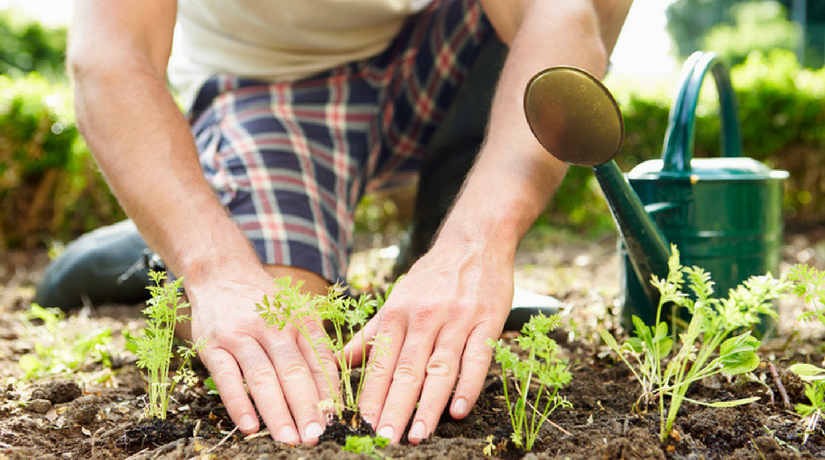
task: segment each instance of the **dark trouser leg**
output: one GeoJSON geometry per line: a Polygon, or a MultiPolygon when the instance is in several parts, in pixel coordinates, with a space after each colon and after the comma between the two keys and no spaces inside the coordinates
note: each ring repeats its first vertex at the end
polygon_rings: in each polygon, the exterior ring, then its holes
{"type": "Polygon", "coordinates": [[[505,45],[493,37],[485,44],[470,72],[429,144],[421,167],[418,192],[412,221],[403,242],[393,273],[395,277],[407,272],[414,262],[428,250],[434,237],[451,207],[474,161],[483,141],[495,87],[507,50],[505,45]]]}

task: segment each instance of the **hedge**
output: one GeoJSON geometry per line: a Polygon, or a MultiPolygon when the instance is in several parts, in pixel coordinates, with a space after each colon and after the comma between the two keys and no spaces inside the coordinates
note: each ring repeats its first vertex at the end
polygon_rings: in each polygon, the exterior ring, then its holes
{"type": "MultiPolygon", "coordinates": [[[[28,247],[54,239],[65,240],[101,225],[122,219],[124,215],[109,191],[75,125],[70,90],[66,82],[52,83],[35,73],[15,79],[0,75],[0,243],[0,250],[9,247],[28,247]]],[[[792,173],[787,185],[786,202],[787,223],[792,226],[825,224],[825,71],[802,70],[792,53],[776,51],[766,55],[754,53],[742,64],[732,69],[731,78],[737,95],[744,142],[744,154],[792,173]]],[[[643,160],[660,157],[672,99],[666,91],[617,85],[611,87],[623,111],[627,135],[624,147],[617,159],[623,170],[627,171],[643,160]]],[[[599,232],[612,227],[607,208],[589,169],[573,167],[540,224],[561,225],[599,232]]],[[[709,81],[697,112],[695,157],[719,155],[719,127],[713,85],[709,81]]],[[[373,214],[361,212],[359,216],[374,220],[373,214]]],[[[373,228],[365,221],[358,228],[373,228]]]]}
{"type": "MultiPolygon", "coordinates": [[[[760,160],[772,167],[789,171],[785,202],[787,224],[792,227],[806,227],[825,223],[825,69],[814,71],[802,69],[792,52],[776,50],[767,55],[752,52],[744,63],[731,69],[731,80],[736,94],[743,139],[743,155],[760,160]]],[[[642,161],[661,157],[672,95],[662,90],[621,85],[611,88],[623,112],[626,131],[626,139],[622,150],[616,159],[623,171],[628,171],[642,161]]],[[[549,209],[554,225],[565,224],[599,230],[612,224],[590,169],[572,167],[549,209]]],[[[718,103],[712,79],[708,78],[698,105],[694,157],[720,156],[718,103]]]]}
{"type": "Polygon", "coordinates": [[[0,75],[0,210],[0,249],[11,247],[30,247],[50,239],[66,239],[101,225],[123,218],[123,214],[109,191],[76,127],[71,102],[71,94],[67,83],[51,83],[36,73],[15,79],[0,75]]]}

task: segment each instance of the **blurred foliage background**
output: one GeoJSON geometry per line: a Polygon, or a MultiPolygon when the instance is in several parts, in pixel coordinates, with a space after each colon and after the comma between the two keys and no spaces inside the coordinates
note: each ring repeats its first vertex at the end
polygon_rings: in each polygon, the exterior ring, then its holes
{"type": "MultiPolygon", "coordinates": [[[[669,30],[681,59],[698,49],[714,51],[730,63],[732,80],[738,99],[745,154],[791,173],[786,196],[786,222],[791,228],[825,224],[825,70],[821,70],[825,45],[825,1],[808,1],[806,32],[789,19],[788,5],[797,0],[759,1],[675,0],[668,9],[669,30]],[[803,66],[797,57],[803,35],[808,43],[803,66]]],[[[0,213],[0,254],[6,248],[29,248],[53,241],[67,241],[81,233],[125,217],[109,191],[77,129],[72,108],[71,91],[64,69],[65,29],[45,27],[6,10],[0,12],[0,213]]],[[[621,167],[627,171],[643,160],[660,157],[676,79],[659,85],[644,81],[626,81],[607,77],[624,113],[627,135],[624,148],[618,159],[621,167]]],[[[600,235],[614,227],[590,169],[571,168],[556,197],[536,224],[536,229],[567,227],[585,234],[600,235]]],[[[355,217],[358,232],[398,232],[412,212],[409,188],[384,195],[365,197],[355,217]]],[[[697,113],[695,157],[719,155],[719,131],[716,95],[712,82],[707,82],[697,113]]]]}
{"type": "Polygon", "coordinates": [[[70,88],[64,68],[67,33],[65,28],[50,28],[23,17],[9,9],[0,12],[0,210],[0,253],[7,248],[27,248],[57,240],[66,240],[83,232],[125,217],[109,191],[76,127],[70,88]]]}

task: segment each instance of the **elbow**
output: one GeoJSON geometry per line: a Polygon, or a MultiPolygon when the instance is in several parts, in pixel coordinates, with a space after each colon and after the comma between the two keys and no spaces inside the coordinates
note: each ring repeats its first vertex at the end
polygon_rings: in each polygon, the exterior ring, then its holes
{"type": "Polygon", "coordinates": [[[565,30],[556,31],[560,34],[572,34],[580,38],[575,43],[576,48],[571,55],[579,62],[571,63],[587,69],[595,75],[601,78],[606,71],[609,58],[609,51],[603,37],[600,17],[593,0],[533,0],[531,13],[538,17],[555,18],[551,23],[556,24],[562,24],[565,30]]]}

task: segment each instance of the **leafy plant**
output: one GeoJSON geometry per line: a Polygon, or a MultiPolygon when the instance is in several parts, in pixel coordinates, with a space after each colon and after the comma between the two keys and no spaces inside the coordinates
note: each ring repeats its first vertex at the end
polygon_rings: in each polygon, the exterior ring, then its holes
{"type": "Polygon", "coordinates": [[[570,407],[570,403],[558,393],[560,388],[568,384],[571,378],[566,361],[558,356],[559,348],[556,342],[546,335],[561,324],[559,315],[545,316],[541,314],[532,317],[521,329],[521,336],[516,339],[517,345],[528,353],[527,358],[523,360],[500,340],[496,341],[488,340],[487,344],[494,348],[496,361],[501,365],[503,373],[502,378],[513,432],[511,438],[515,445],[526,450],[531,450],[541,427],[553,411],[559,407],[570,407]],[[507,373],[512,375],[516,382],[516,391],[515,402],[511,404],[507,380],[507,373]],[[539,388],[531,397],[530,388],[535,378],[539,388]]]}
{"type": "Polygon", "coordinates": [[[756,352],[762,342],[751,335],[750,330],[760,323],[760,315],[776,316],[771,300],[776,299],[790,287],[787,281],[775,279],[769,275],[752,277],[730,292],[727,299],[710,298],[714,292],[709,273],[698,267],[684,267],[680,265],[678,249],[672,246],[673,254],[669,260],[669,273],[665,279],[653,278],[652,283],[661,294],[655,325],[647,326],[637,316],[632,318],[636,334],[620,346],[610,332],[599,330],[603,339],[629,367],[642,387],[641,401],[658,400],[660,419],[660,437],[663,442],[671,431],[679,408],[683,401],[714,407],[729,407],[754,402],[758,397],[710,403],[685,397],[690,384],[720,373],[731,375],[749,373],[759,365],[759,359],[756,352]],[[684,307],[692,315],[685,331],[679,335],[679,344],[668,333],[668,324],[661,321],[662,309],[671,305],[675,308],[684,307]],[[683,290],[686,279],[694,298],[689,297],[683,290]],[[669,408],[665,410],[665,396],[670,396],[669,408]],[[630,359],[636,363],[635,368],[630,359]]]}
{"type": "Polygon", "coordinates": [[[34,353],[27,353],[21,357],[18,364],[25,373],[25,379],[34,379],[46,376],[73,372],[90,363],[100,363],[107,368],[111,368],[111,354],[109,348],[111,337],[111,328],[101,328],[67,335],[64,325],[65,315],[60,309],[45,308],[33,303],[29,310],[23,314],[22,322],[28,330],[37,337],[34,347],[34,353]],[[35,325],[36,320],[43,324],[35,325]]]}
{"type": "MultiPolygon", "coordinates": [[[[273,296],[264,296],[262,303],[258,305],[261,317],[265,319],[268,327],[277,326],[280,330],[291,324],[308,342],[315,356],[320,360],[320,347],[324,347],[333,353],[341,373],[338,388],[334,385],[332,377],[324,367],[322,369],[331,397],[330,405],[340,418],[345,407],[357,412],[357,405],[365,379],[371,368],[370,364],[359,376],[357,384],[353,386],[351,377],[353,373],[352,365],[342,352],[346,339],[354,334],[383,303],[369,296],[363,296],[357,299],[345,295],[342,286],[331,286],[327,295],[301,293],[302,280],[292,284],[291,278],[285,277],[275,280],[275,292],[273,296]],[[311,322],[322,325],[326,320],[332,328],[332,337],[326,336],[321,339],[312,336],[307,326],[311,322]]],[[[379,335],[369,344],[379,353],[386,349],[385,342],[386,338],[379,335]]]]}
{"type": "Polygon", "coordinates": [[[27,19],[13,9],[0,10],[0,74],[7,74],[13,77],[17,77],[30,72],[35,71],[53,78],[65,78],[64,57],[67,41],[67,32],[65,27],[46,27],[38,22],[27,19]]]}
{"type": "MultiPolygon", "coordinates": [[[[803,444],[805,444],[810,433],[814,431],[825,409],[825,369],[814,365],[803,363],[798,363],[790,366],[790,370],[799,376],[805,383],[805,394],[811,404],[796,404],[795,410],[808,420],[803,439],[803,444]]],[[[796,265],[791,270],[789,278],[794,284],[794,292],[813,307],[812,311],[805,312],[800,316],[800,320],[807,321],[818,320],[825,326],[825,273],[807,265],[796,265]]]]}
{"type": "Polygon", "coordinates": [[[351,435],[346,437],[345,445],[343,446],[343,450],[359,454],[366,455],[374,459],[378,459],[385,458],[385,456],[378,452],[376,449],[382,448],[389,444],[389,439],[381,437],[372,437],[367,435],[363,436],[355,436],[351,435]]]}
{"type": "MultiPolygon", "coordinates": [[[[54,83],[36,73],[13,79],[0,74],[0,210],[0,248],[41,244],[44,238],[63,238],[123,219],[124,215],[107,186],[77,128],[72,103],[71,87],[66,83],[54,83]]],[[[5,39],[0,32],[0,43],[5,39]]]]}
{"type": "Polygon", "coordinates": [[[202,340],[190,347],[178,346],[178,355],[181,361],[178,369],[171,378],[169,372],[171,361],[173,357],[174,333],[177,323],[190,318],[180,313],[181,309],[188,308],[189,304],[181,299],[181,284],[183,279],[179,278],[171,282],[164,283],[165,273],[150,271],[149,275],[155,286],[147,286],[152,296],[143,312],[146,316],[146,335],[135,339],[138,358],[137,367],[146,369],[147,374],[149,401],[147,405],[147,415],[151,418],[166,419],[169,397],[177,383],[182,382],[189,387],[196,382],[196,378],[189,364],[191,359],[203,345],[202,340]]]}

